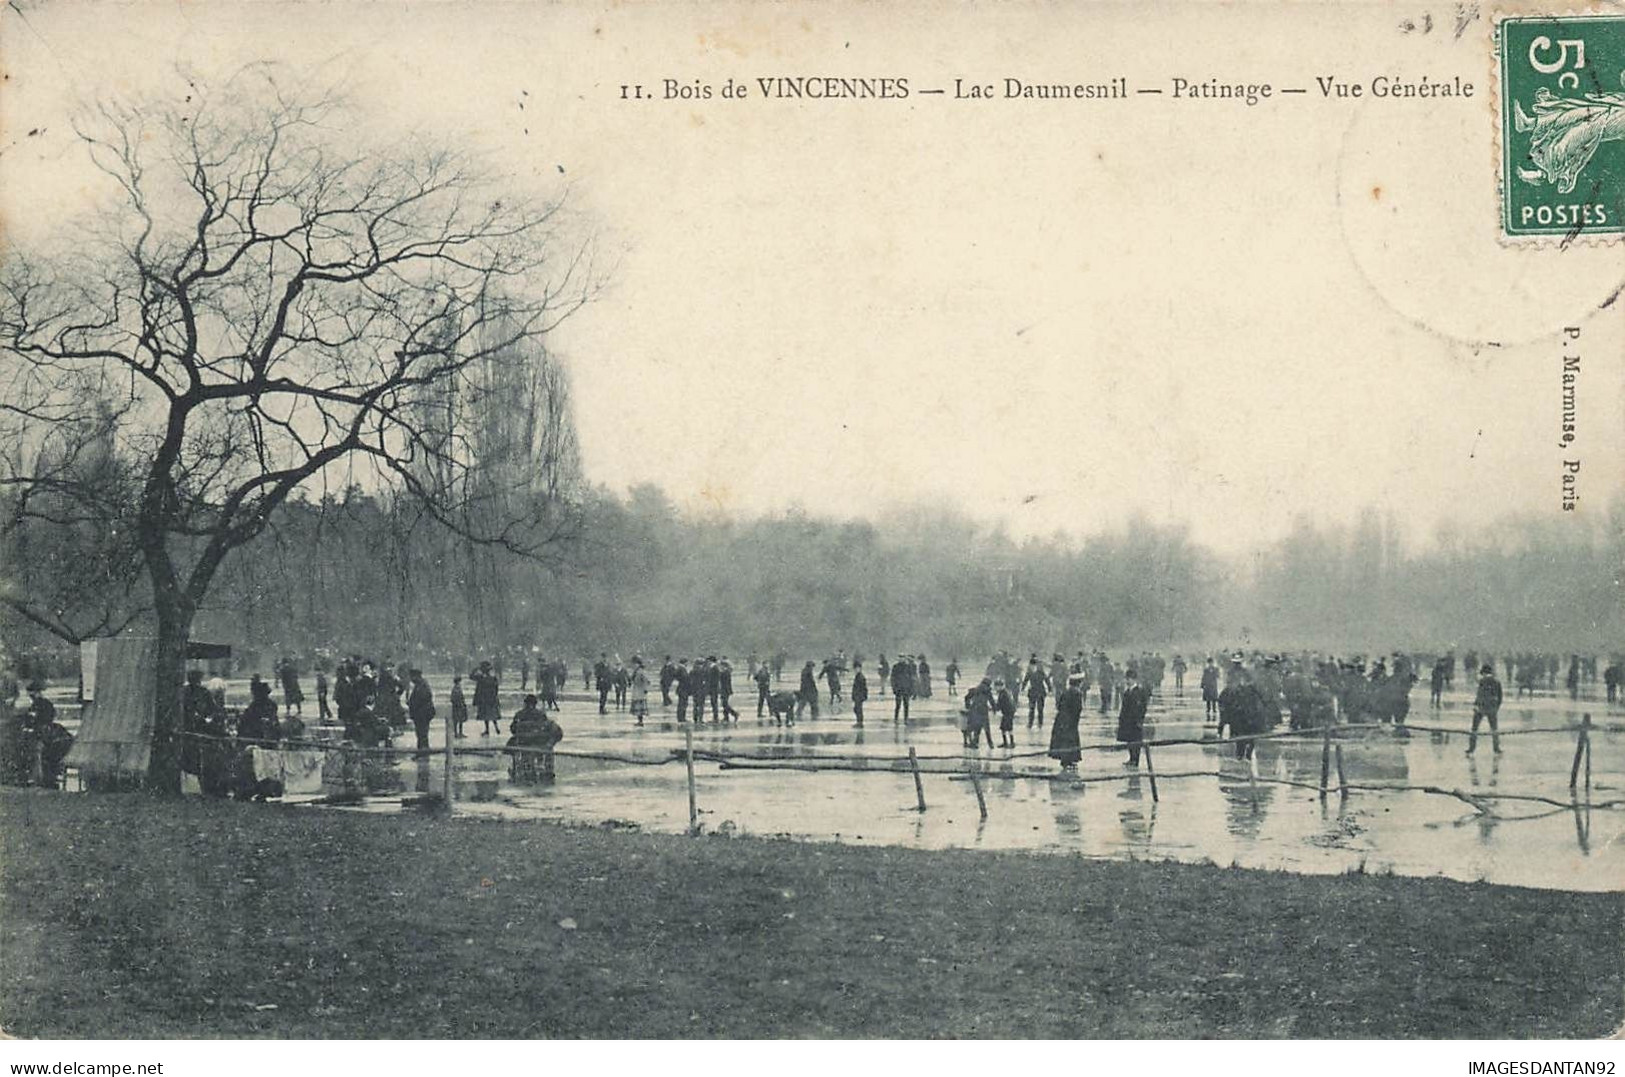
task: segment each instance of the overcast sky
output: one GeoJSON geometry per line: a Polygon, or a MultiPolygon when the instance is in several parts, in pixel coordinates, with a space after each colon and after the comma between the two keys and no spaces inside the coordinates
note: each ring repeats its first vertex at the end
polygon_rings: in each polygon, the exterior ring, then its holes
{"type": "Polygon", "coordinates": [[[1405,31],[1395,9],[1074,7],[908,8],[324,4],[27,4],[5,11],[0,206],[20,243],[62,228],[93,192],[68,125],[76,101],[179,84],[167,72],[180,61],[209,77],[266,57],[342,75],[387,131],[405,125],[490,152],[521,189],[567,182],[614,270],[607,292],[558,334],[573,374],[588,476],[616,488],[652,481],[692,508],[874,515],[903,500],[955,504],[1020,534],[1112,527],[1134,513],[1189,525],[1196,539],[1233,553],[1281,533],[1296,512],[1349,521],[1366,505],[1392,511],[1415,541],[1445,518],[1472,529],[1512,509],[1558,515],[1560,327],[1580,325],[1582,507],[1598,514],[1621,487],[1625,440],[1625,302],[1597,312],[1625,277],[1625,247],[1509,251],[1498,244],[1490,30],[1481,20],[1453,39],[1453,6],[1437,8],[1433,32],[1405,31]],[[1262,82],[1311,91],[1249,106],[1135,94],[1127,102],[953,102],[953,78],[997,83],[1008,75],[1043,83],[1128,79],[1132,88],[1168,88],[1172,77],[1262,82]],[[779,74],[902,76],[914,91],[906,101],[764,102],[753,80],[779,74]],[[1420,78],[1472,80],[1475,97],[1440,101],[1323,101],[1315,76],[1420,78]],[[622,102],[619,85],[665,79],[750,82],[747,101],[622,102]]]}

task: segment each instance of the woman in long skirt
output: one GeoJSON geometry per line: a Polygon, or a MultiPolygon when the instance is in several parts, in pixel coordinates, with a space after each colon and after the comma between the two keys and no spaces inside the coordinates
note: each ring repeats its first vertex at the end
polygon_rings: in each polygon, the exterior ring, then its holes
{"type": "Polygon", "coordinates": [[[1050,744],[1048,754],[1059,762],[1064,771],[1074,771],[1081,757],[1079,734],[1078,730],[1083,706],[1083,698],[1078,686],[1082,678],[1077,675],[1070,675],[1066,688],[1057,699],[1050,744]]]}

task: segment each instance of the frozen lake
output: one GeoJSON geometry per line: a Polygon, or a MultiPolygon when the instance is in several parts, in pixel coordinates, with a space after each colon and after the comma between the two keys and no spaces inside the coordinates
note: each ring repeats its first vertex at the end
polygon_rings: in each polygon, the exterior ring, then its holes
{"type": "MultiPolygon", "coordinates": [[[[753,694],[734,697],[744,714],[740,722],[695,726],[695,749],[787,763],[838,762],[851,771],[731,769],[702,758],[695,764],[700,822],[706,832],[932,848],[1017,849],[1108,858],[1166,859],[1314,873],[1381,872],[1576,890],[1617,890],[1625,886],[1625,810],[1571,805],[1568,778],[1576,742],[1575,732],[1506,736],[1499,757],[1484,736],[1476,756],[1465,755],[1471,698],[1459,686],[1438,711],[1428,708],[1426,688],[1413,693],[1411,721],[1461,732],[1365,735],[1343,747],[1348,782],[1438,786],[1467,794],[1517,794],[1551,798],[1563,806],[1510,799],[1485,799],[1489,814],[1456,797],[1416,791],[1334,791],[1323,803],[1316,789],[1249,781],[1248,769],[1214,744],[1156,748],[1160,799],[1154,803],[1148,776],[1123,768],[1124,752],[1085,752],[1076,782],[1054,780],[1059,768],[1047,759],[1022,756],[1048,747],[1048,730],[1027,732],[1023,704],[1015,750],[965,751],[955,722],[956,704],[943,696],[915,703],[909,723],[893,723],[890,698],[870,700],[866,728],[855,728],[847,704],[790,728],[756,720],[753,694]],[[927,811],[919,812],[906,754],[912,746],[920,756],[927,811]],[[972,783],[953,777],[973,765],[982,771],[988,818],[981,819],[972,783]]],[[[689,822],[685,770],[680,762],[651,767],[560,756],[556,783],[538,788],[512,783],[504,756],[464,753],[457,756],[458,814],[685,831],[689,822]]],[[[1625,709],[1562,694],[1508,699],[1501,713],[1502,732],[1578,725],[1582,713],[1593,714],[1592,801],[1625,800],[1625,709]]],[[[572,693],[557,716],[567,735],[560,749],[660,760],[682,750],[685,732],[655,694],[649,724],[637,729],[626,711],[599,717],[595,701],[572,693]]],[[[444,732],[438,721],[431,736],[437,754],[421,760],[400,752],[398,791],[371,797],[355,810],[397,811],[405,798],[442,789],[444,732]]],[[[1258,777],[1319,784],[1320,739],[1261,741],[1257,753],[1258,777]]],[[[1195,694],[1152,701],[1156,737],[1201,738],[1202,706],[1195,694]]],[[[1112,739],[1114,720],[1100,714],[1093,695],[1081,731],[1084,744],[1112,739]]],[[[480,736],[473,720],[458,749],[497,748],[506,738],[480,736]]],[[[449,680],[433,680],[442,714],[449,680]]]]}

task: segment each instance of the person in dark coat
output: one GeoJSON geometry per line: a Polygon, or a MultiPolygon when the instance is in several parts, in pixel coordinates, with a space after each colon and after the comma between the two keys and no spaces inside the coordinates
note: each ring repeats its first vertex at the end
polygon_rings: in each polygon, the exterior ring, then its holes
{"type": "MultiPolygon", "coordinates": [[[[1220,715],[1219,721],[1221,733],[1228,726],[1232,738],[1253,736],[1263,731],[1263,705],[1261,696],[1250,675],[1243,672],[1220,693],[1218,702],[1220,715]]],[[[1235,741],[1234,755],[1237,760],[1253,757],[1256,741],[1250,739],[1235,741]]]]}
{"type": "Polygon", "coordinates": [[[237,800],[261,799],[269,791],[262,789],[255,772],[251,747],[275,748],[280,734],[277,705],[272,701],[272,691],[269,683],[256,679],[251,682],[251,701],[238,717],[236,750],[231,753],[229,762],[230,784],[237,800]]]}
{"type": "Polygon", "coordinates": [[[378,675],[374,708],[376,714],[394,730],[402,729],[406,724],[406,715],[401,703],[401,693],[403,687],[395,673],[386,662],[378,675]]]}
{"type": "Polygon", "coordinates": [[[1469,746],[1466,750],[1467,755],[1476,752],[1478,733],[1481,721],[1487,720],[1492,737],[1493,751],[1499,755],[1501,751],[1498,730],[1498,714],[1503,698],[1503,687],[1494,675],[1493,668],[1486,664],[1481,669],[1475,698],[1469,746]]]}
{"type": "Polygon", "coordinates": [[[855,726],[862,727],[864,723],[863,707],[868,697],[868,688],[867,679],[863,671],[861,661],[855,661],[853,667],[853,674],[850,694],[855,720],[855,726]]]}
{"type": "Polygon", "coordinates": [[[1203,668],[1200,682],[1206,718],[1216,720],[1218,716],[1218,708],[1220,673],[1212,657],[1208,657],[1203,668]]]}
{"type": "MultiPolygon", "coordinates": [[[[1058,694],[1066,684],[1071,672],[1068,664],[1060,653],[1054,653],[1046,676],[1044,666],[1040,663],[1037,668],[1043,697],[1038,700],[1037,713],[1037,725],[1041,730],[1044,724],[1045,710],[1045,701],[1051,696],[1058,694]]],[[[1029,688],[1029,703],[1031,704],[1031,688],[1029,688]]],[[[1033,717],[1029,707],[1029,721],[1033,717]]],[[[1032,672],[1030,661],[1028,673],[1032,672]]]]}
{"type": "Polygon", "coordinates": [[[1098,682],[1101,695],[1100,713],[1104,715],[1109,713],[1116,686],[1116,670],[1112,663],[1103,653],[1099,656],[1098,671],[1098,682]]]}
{"type": "MultiPolygon", "coordinates": [[[[1000,717],[999,725],[1002,747],[1011,748],[1015,747],[1013,729],[1017,706],[1013,695],[1004,681],[995,681],[994,706],[1000,717]]],[[[989,733],[989,742],[991,747],[991,733],[989,733]]]]}
{"type": "MultiPolygon", "coordinates": [[[[691,687],[690,674],[686,657],[679,660],[674,674],[673,685],[677,695],[677,722],[682,723],[687,722],[687,713],[690,701],[691,687]]],[[[696,712],[699,707],[696,702],[696,712]]]]}
{"type": "Polygon", "coordinates": [[[818,718],[819,698],[819,691],[816,679],[814,663],[810,660],[805,663],[801,675],[799,689],[797,696],[796,717],[799,718],[806,709],[810,708],[812,718],[818,718]]]}
{"type": "Polygon", "coordinates": [[[666,655],[659,676],[659,685],[662,697],[662,706],[668,708],[671,704],[671,690],[677,675],[676,667],[673,663],[670,655],[666,655]]]}
{"type": "Polygon", "coordinates": [[[1079,728],[1083,707],[1083,697],[1079,687],[1082,675],[1069,675],[1067,686],[1057,698],[1048,754],[1058,761],[1064,771],[1075,771],[1081,756],[1079,728]]]}
{"type": "MultiPolygon", "coordinates": [[[[921,698],[930,698],[932,694],[931,669],[925,657],[920,655],[915,670],[915,679],[914,694],[921,698]]],[[[991,743],[991,733],[989,739],[991,743]]]]}
{"type": "Polygon", "coordinates": [[[1140,682],[1136,668],[1130,668],[1125,675],[1126,685],[1120,694],[1120,709],[1116,732],[1116,739],[1128,745],[1128,758],[1125,765],[1138,768],[1142,746],[1137,742],[1144,740],[1146,714],[1149,701],[1149,692],[1140,682]]]}
{"type": "Polygon", "coordinates": [[[944,672],[950,698],[958,698],[957,684],[960,673],[960,668],[956,657],[949,662],[944,672]]]}
{"type": "Polygon", "coordinates": [[[690,673],[690,689],[694,722],[703,722],[707,699],[712,698],[713,722],[716,717],[712,677],[715,671],[714,660],[709,659],[705,660],[696,659],[690,673]]]}
{"type": "Polygon", "coordinates": [[[183,708],[183,736],[181,746],[181,765],[183,772],[201,777],[201,764],[206,738],[211,737],[216,711],[214,698],[203,684],[203,670],[194,669],[188,671],[182,698],[183,708]]]}
{"type": "Polygon", "coordinates": [[[842,685],[840,675],[840,668],[832,658],[825,662],[822,674],[828,685],[830,696],[829,701],[832,707],[842,699],[842,685]]]}
{"type": "Polygon", "coordinates": [[[455,674],[450,692],[451,719],[454,738],[461,738],[465,737],[464,728],[468,718],[468,707],[462,683],[462,674],[455,674]]]}
{"type": "Polygon", "coordinates": [[[409,671],[410,688],[407,703],[408,715],[416,733],[416,748],[419,753],[425,753],[430,749],[429,736],[430,725],[436,713],[432,690],[424,678],[422,670],[414,668],[409,671]]]}
{"type": "Polygon", "coordinates": [[[607,659],[607,654],[601,653],[599,659],[592,667],[593,684],[598,693],[599,714],[604,715],[608,713],[608,701],[610,692],[613,686],[613,675],[607,659]]]}
{"type": "Polygon", "coordinates": [[[284,698],[284,705],[289,714],[302,714],[303,693],[299,683],[297,669],[291,658],[284,658],[278,669],[284,698]]]}
{"type": "Polygon", "coordinates": [[[318,720],[324,724],[332,721],[332,712],[329,705],[329,681],[325,669],[319,667],[315,674],[315,689],[317,694],[318,710],[318,720]]]}
{"type": "Polygon", "coordinates": [[[35,681],[29,684],[30,706],[21,717],[21,726],[13,749],[19,754],[15,761],[24,773],[25,782],[37,778],[42,788],[57,789],[64,784],[66,758],[74,738],[56,719],[56,708],[45,695],[43,682],[35,681]],[[34,770],[36,749],[39,766],[37,775],[34,770]]]}
{"type": "Polygon", "coordinates": [[[471,675],[474,685],[474,704],[476,718],[482,722],[482,736],[491,735],[493,726],[497,735],[501,734],[498,681],[489,661],[482,661],[478,670],[471,675]]]}
{"type": "Polygon", "coordinates": [[[553,749],[564,736],[562,727],[538,707],[537,695],[529,694],[524,697],[523,707],[513,717],[510,723],[510,737],[506,745],[512,758],[511,773],[515,781],[531,781],[552,782],[555,776],[555,759],[553,749]]]}
{"type": "Polygon", "coordinates": [[[992,683],[985,677],[978,685],[966,692],[964,704],[964,720],[963,739],[965,748],[974,750],[979,748],[982,735],[986,734],[989,748],[993,748],[990,724],[990,718],[994,700],[992,683]]]}
{"type": "Polygon", "coordinates": [[[770,715],[776,724],[786,724],[793,725],[795,721],[795,713],[798,708],[800,698],[798,693],[793,693],[786,690],[774,691],[770,696],[767,704],[770,715]]]}
{"type": "Polygon", "coordinates": [[[771,683],[772,675],[770,666],[766,663],[761,663],[757,667],[753,675],[758,692],[757,715],[759,719],[763,718],[771,692],[771,683]]]}
{"type": "Polygon", "coordinates": [[[238,718],[237,738],[241,742],[248,746],[275,747],[279,733],[277,708],[272,700],[270,684],[256,679],[251,684],[251,701],[238,718]]]}
{"type": "Polygon", "coordinates": [[[894,697],[894,722],[900,718],[906,722],[909,718],[909,708],[914,688],[913,675],[915,671],[904,655],[891,668],[891,685],[894,697]]]}
{"type": "Polygon", "coordinates": [[[1021,687],[1025,688],[1029,705],[1027,729],[1032,729],[1035,724],[1041,729],[1044,722],[1046,702],[1049,694],[1050,680],[1035,654],[1030,657],[1027,669],[1022,679],[1021,687]]]}
{"type": "Polygon", "coordinates": [[[733,671],[729,661],[725,656],[720,659],[717,667],[718,675],[718,689],[723,718],[737,722],[740,714],[731,705],[731,697],[734,691],[733,680],[733,671]]]}

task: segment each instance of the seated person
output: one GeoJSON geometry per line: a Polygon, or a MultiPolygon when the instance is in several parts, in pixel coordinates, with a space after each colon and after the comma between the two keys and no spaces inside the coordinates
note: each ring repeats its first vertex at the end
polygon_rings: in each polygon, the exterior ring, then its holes
{"type": "Polygon", "coordinates": [[[512,772],[515,780],[530,780],[551,781],[554,776],[554,757],[552,749],[564,736],[562,728],[543,710],[538,707],[538,697],[534,694],[525,695],[523,708],[513,716],[510,726],[510,737],[507,743],[508,749],[531,749],[511,752],[513,757],[512,772]]]}

